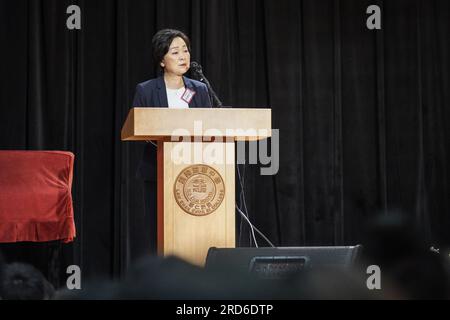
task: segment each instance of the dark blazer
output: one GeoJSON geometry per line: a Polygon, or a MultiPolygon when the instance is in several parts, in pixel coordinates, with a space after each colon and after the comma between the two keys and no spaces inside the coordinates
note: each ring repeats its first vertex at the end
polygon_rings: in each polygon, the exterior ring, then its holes
{"type": "MultiPolygon", "coordinates": [[[[157,78],[137,84],[132,107],[168,107],[168,103],[165,83],[162,76],[157,78]]],[[[152,143],[147,143],[144,150],[143,156],[138,168],[137,176],[142,179],[148,181],[156,181],[156,148],[152,143]]],[[[183,77],[185,87],[195,92],[195,94],[189,104],[189,108],[207,108],[212,107],[208,90],[204,83],[185,77],[183,77]]]]}

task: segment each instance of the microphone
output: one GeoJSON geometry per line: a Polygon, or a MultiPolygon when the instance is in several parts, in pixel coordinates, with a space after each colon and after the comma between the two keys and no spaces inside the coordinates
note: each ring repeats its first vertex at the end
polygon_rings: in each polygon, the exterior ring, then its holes
{"type": "Polygon", "coordinates": [[[200,74],[204,74],[202,73],[202,69],[201,65],[194,61],[192,63],[191,61],[190,67],[191,65],[191,69],[193,69],[196,73],[200,74]]]}
{"type": "Polygon", "coordinates": [[[198,75],[198,80],[206,84],[207,87],[209,92],[212,99],[213,104],[220,108],[222,107],[222,103],[212,88],[212,87],[208,80],[203,73],[202,68],[200,64],[194,61],[190,64],[191,69],[198,75]]]}

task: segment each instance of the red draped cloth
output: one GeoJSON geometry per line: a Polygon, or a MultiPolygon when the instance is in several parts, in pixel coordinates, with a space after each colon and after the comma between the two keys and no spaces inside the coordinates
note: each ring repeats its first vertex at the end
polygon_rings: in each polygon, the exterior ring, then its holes
{"type": "Polygon", "coordinates": [[[71,152],[49,151],[0,151],[0,242],[9,242],[30,241],[35,242],[59,240],[66,242],[74,241],[75,229],[71,190],[73,175],[74,156],[71,152]]]}

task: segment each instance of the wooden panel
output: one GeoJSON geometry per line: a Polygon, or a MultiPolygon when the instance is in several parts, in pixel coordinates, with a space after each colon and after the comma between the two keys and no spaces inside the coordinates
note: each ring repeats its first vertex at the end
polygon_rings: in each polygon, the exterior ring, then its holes
{"type": "Polygon", "coordinates": [[[158,140],[175,135],[200,136],[207,137],[213,136],[218,137],[229,137],[235,140],[257,140],[269,137],[271,136],[271,109],[213,108],[172,109],[166,108],[133,108],[129,113],[121,133],[122,140],[158,140]]]}
{"type": "MultiPolygon", "coordinates": [[[[176,255],[192,263],[199,265],[204,265],[208,249],[213,246],[222,247],[235,247],[235,168],[234,161],[232,163],[212,164],[207,161],[198,162],[194,164],[207,164],[218,172],[222,178],[225,186],[225,195],[219,207],[213,212],[204,216],[195,216],[184,211],[177,203],[174,194],[174,184],[180,172],[192,165],[188,164],[175,164],[171,159],[172,152],[182,144],[191,150],[193,156],[195,147],[193,143],[182,143],[164,142],[164,255],[176,255]]],[[[230,158],[234,159],[234,143],[204,143],[200,145],[202,152],[207,148],[222,149],[224,158],[227,153],[232,153],[230,158]]]]}
{"type": "MultiPolygon", "coordinates": [[[[236,207],[235,196],[235,164],[225,166],[225,178],[227,182],[228,191],[231,195],[225,198],[227,209],[230,211],[227,211],[227,216],[225,220],[226,234],[226,243],[224,247],[235,248],[235,242],[236,234],[235,227],[236,223],[235,216],[236,207]]],[[[234,160],[235,158],[235,143],[226,143],[227,152],[226,156],[234,160]]]]}
{"type": "Polygon", "coordinates": [[[157,250],[159,255],[163,255],[164,251],[164,190],[164,141],[158,141],[157,150],[157,250]]]}

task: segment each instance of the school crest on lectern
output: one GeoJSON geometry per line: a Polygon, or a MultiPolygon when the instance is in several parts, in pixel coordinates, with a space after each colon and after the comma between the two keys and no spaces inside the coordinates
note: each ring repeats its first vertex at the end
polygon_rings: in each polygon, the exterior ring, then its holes
{"type": "Polygon", "coordinates": [[[225,196],[225,187],[224,182],[219,172],[210,166],[201,164],[197,165],[192,165],[182,170],[177,177],[174,186],[174,196],[177,203],[186,213],[197,216],[205,216],[214,212],[221,204],[225,196]]]}

